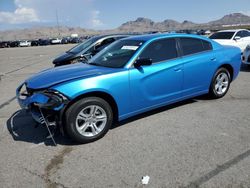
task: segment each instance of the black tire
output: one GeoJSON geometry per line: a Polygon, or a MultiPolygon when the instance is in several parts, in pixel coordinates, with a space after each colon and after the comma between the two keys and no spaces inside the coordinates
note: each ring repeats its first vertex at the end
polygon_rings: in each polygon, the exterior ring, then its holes
{"type": "Polygon", "coordinates": [[[224,97],[228,91],[230,87],[231,79],[230,73],[229,72],[226,68],[222,67],[223,68],[219,68],[214,75],[212,81],[210,85],[209,93],[210,97],[216,99],[224,97]],[[219,75],[223,75],[227,76],[228,84],[227,86],[223,88],[223,92],[222,93],[217,90],[219,89],[216,89],[217,80],[218,76],[221,76],[219,75]]]}
{"type": "MultiPolygon", "coordinates": [[[[65,114],[66,125],[65,126],[67,132],[71,139],[72,139],[80,143],[87,143],[95,141],[103,137],[109,130],[113,122],[113,112],[110,105],[104,100],[100,98],[96,97],[87,97],[89,98],[84,98],[72,104],[67,110],[65,114]],[[77,118],[80,112],[89,107],[89,106],[93,106],[100,107],[106,114],[106,122],[103,129],[97,134],[93,136],[86,136],[80,133],[77,129],[77,118]]],[[[87,122],[88,121],[82,120],[83,121],[87,122]]]]}

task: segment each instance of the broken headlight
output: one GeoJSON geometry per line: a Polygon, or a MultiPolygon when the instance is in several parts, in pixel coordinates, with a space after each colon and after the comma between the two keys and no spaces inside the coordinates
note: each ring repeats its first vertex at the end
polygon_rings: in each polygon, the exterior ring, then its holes
{"type": "Polygon", "coordinates": [[[44,90],[46,91],[37,92],[36,95],[40,98],[39,102],[35,102],[34,105],[39,107],[42,108],[51,109],[58,108],[64,104],[68,101],[66,97],[64,95],[57,91],[51,90],[44,90]]]}
{"type": "Polygon", "coordinates": [[[27,98],[29,95],[27,91],[26,84],[25,83],[21,85],[18,90],[18,97],[23,100],[27,98]]]}

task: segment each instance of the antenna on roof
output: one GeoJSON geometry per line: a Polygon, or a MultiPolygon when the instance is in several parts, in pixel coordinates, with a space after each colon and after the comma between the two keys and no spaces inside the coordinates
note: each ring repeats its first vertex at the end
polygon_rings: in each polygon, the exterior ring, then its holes
{"type": "Polygon", "coordinates": [[[59,23],[58,16],[58,12],[56,8],[56,18],[57,24],[58,36],[60,37],[59,23]]]}

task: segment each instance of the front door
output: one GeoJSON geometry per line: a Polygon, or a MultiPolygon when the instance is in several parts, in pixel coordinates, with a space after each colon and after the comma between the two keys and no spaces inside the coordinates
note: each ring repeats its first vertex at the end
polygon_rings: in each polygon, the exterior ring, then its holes
{"type": "Polygon", "coordinates": [[[132,102],[132,111],[141,111],[145,110],[162,105],[175,100],[181,97],[183,78],[183,66],[181,61],[178,57],[176,41],[174,38],[164,39],[154,41],[147,45],[139,56],[140,59],[148,58],[152,59],[152,65],[136,67],[131,68],[129,72],[130,76],[130,90],[132,102]]]}

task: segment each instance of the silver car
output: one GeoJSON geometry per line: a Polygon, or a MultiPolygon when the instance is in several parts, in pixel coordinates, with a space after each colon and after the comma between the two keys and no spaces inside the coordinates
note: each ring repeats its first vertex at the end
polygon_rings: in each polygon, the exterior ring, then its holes
{"type": "Polygon", "coordinates": [[[249,44],[244,51],[242,57],[242,61],[245,65],[246,64],[250,66],[250,44],[249,44]]]}

